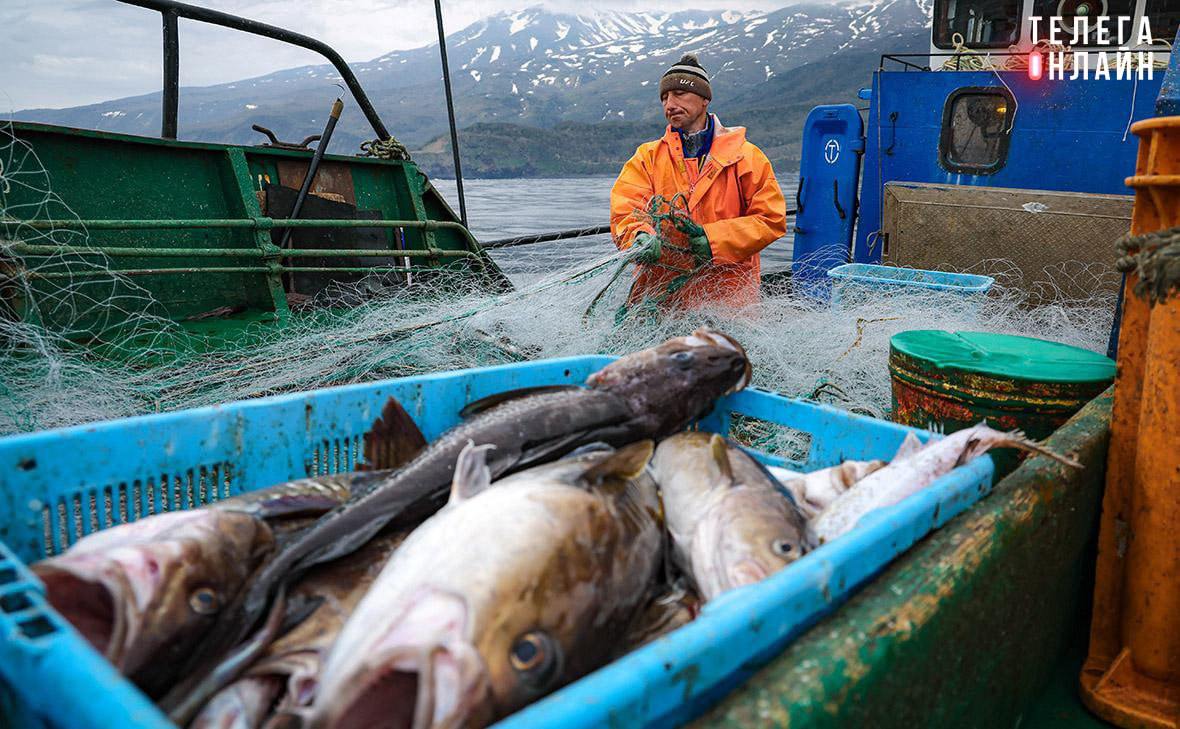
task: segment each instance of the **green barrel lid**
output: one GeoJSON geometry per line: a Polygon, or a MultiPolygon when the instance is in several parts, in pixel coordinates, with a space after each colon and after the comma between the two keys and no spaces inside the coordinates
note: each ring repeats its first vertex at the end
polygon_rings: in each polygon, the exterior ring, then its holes
{"type": "Polygon", "coordinates": [[[951,332],[943,330],[912,330],[899,333],[891,338],[891,349],[901,354],[941,369],[951,369],[994,377],[1046,383],[1077,383],[1113,381],[1116,368],[1115,362],[1106,356],[1065,344],[1028,337],[982,332],[951,332]]]}

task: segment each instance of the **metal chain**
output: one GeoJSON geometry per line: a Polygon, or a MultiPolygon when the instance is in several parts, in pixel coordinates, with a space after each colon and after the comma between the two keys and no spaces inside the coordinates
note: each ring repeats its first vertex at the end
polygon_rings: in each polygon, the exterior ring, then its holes
{"type": "Polygon", "coordinates": [[[1137,295],[1148,298],[1153,304],[1164,302],[1175,289],[1180,288],[1180,226],[1137,236],[1126,234],[1116,241],[1116,248],[1120,255],[1116,262],[1117,269],[1124,273],[1135,272],[1139,278],[1134,290],[1137,295]]]}
{"type": "Polygon", "coordinates": [[[360,143],[361,156],[390,160],[411,160],[410,155],[406,147],[392,136],[387,139],[377,139],[360,143]]]}

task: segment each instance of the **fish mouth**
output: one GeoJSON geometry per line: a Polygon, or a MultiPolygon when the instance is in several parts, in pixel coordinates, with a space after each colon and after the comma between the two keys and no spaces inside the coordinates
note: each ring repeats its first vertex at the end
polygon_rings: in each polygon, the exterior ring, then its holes
{"type": "Polygon", "coordinates": [[[461,643],[433,646],[418,650],[408,649],[386,657],[380,669],[370,673],[351,688],[346,704],[340,707],[331,720],[323,725],[339,729],[424,729],[435,726],[465,726],[471,723],[487,690],[486,672],[482,661],[472,646],[461,643]]]}
{"type": "Polygon", "coordinates": [[[386,634],[375,642],[373,656],[365,661],[366,668],[349,681],[342,702],[338,697],[324,696],[323,700],[331,703],[316,725],[341,729],[424,729],[435,726],[464,726],[492,718],[479,715],[489,707],[490,683],[486,667],[477,650],[463,637],[466,630],[467,608],[462,598],[439,592],[432,592],[411,606],[386,634]]]}
{"type": "Polygon", "coordinates": [[[33,569],[44,584],[48,601],[95,649],[121,670],[126,670],[122,663],[128,622],[121,594],[125,594],[116,584],[120,581],[89,576],[60,566],[40,565],[33,569]]]}
{"type": "Polygon", "coordinates": [[[706,327],[701,327],[694,331],[687,339],[687,343],[694,346],[718,346],[735,352],[740,355],[743,366],[743,371],[738,381],[724,393],[728,395],[741,390],[748,386],[752,377],[752,366],[744,347],[734,338],[720,331],[706,327]]]}
{"type": "Polygon", "coordinates": [[[123,674],[132,676],[150,657],[155,645],[151,642],[152,618],[163,607],[157,603],[163,587],[180,563],[168,555],[136,549],[118,548],[106,553],[67,554],[33,566],[33,572],[45,583],[47,599],[53,607],[123,674]]]}

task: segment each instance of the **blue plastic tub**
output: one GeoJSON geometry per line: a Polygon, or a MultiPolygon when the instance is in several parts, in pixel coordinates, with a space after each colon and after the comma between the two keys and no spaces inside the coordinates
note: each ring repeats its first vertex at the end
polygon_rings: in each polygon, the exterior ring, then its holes
{"type": "Polygon", "coordinates": [[[851,263],[834,267],[827,272],[832,284],[831,303],[836,306],[867,297],[879,298],[896,294],[926,294],[938,292],[959,298],[961,302],[976,306],[982,304],[983,298],[995,283],[995,278],[982,275],[944,272],[860,263],[851,263]]]}
{"type": "MultiPolygon", "coordinates": [[[[390,396],[397,396],[430,439],[457,423],[459,409],[476,398],[517,387],[582,381],[611,358],[579,357],[389,380],[0,439],[0,642],[0,726],[121,727],[164,727],[170,724],[140,691],[123,679],[43,599],[43,589],[24,564],[63,550],[83,535],[151,513],[191,506],[296,478],[354,469],[362,454],[362,437],[390,396]]],[[[569,686],[502,722],[506,726],[557,726],[652,725],[689,719],[708,707],[917,540],[976,501],[990,489],[994,465],[987,456],[958,469],[906,502],[868,515],[854,532],[813,552],[765,582],[732,592],[710,603],[696,621],[569,686]]],[[[833,465],[844,459],[890,458],[907,432],[923,432],[752,389],[724,398],[700,427],[727,434],[733,413],[763,420],[811,435],[807,454],[794,460],[762,455],[766,462],[805,471],[833,465]]]]}

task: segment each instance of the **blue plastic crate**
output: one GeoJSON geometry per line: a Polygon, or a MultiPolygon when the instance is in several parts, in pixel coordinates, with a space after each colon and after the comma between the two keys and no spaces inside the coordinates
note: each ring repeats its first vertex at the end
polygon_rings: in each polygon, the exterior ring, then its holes
{"type": "Polygon", "coordinates": [[[995,282],[994,278],[982,275],[944,272],[860,263],[851,263],[834,267],[827,272],[832,284],[831,304],[838,306],[850,300],[867,297],[880,297],[896,294],[917,294],[935,292],[957,297],[964,302],[980,304],[995,282]]]}
{"type": "MultiPolygon", "coordinates": [[[[391,395],[398,398],[430,439],[457,423],[459,410],[472,400],[517,387],[582,381],[612,358],[589,356],[411,377],[129,419],[0,439],[0,678],[0,726],[38,727],[42,720],[60,727],[164,727],[170,724],[140,691],[123,679],[44,600],[42,588],[24,564],[63,550],[83,535],[152,513],[188,507],[291,479],[354,469],[362,456],[363,436],[391,395]]],[[[734,591],[710,603],[696,621],[569,686],[502,722],[507,726],[584,726],[658,724],[692,718],[725,694],[917,540],[979,499],[990,488],[994,466],[987,456],[963,466],[905,502],[867,516],[853,533],[814,551],[765,582],[734,591]]],[[[844,459],[890,458],[908,431],[929,439],[931,434],[750,388],[723,399],[700,427],[725,434],[735,413],[809,434],[807,455],[792,459],[761,455],[766,462],[805,471],[837,464],[844,459]]]]}

